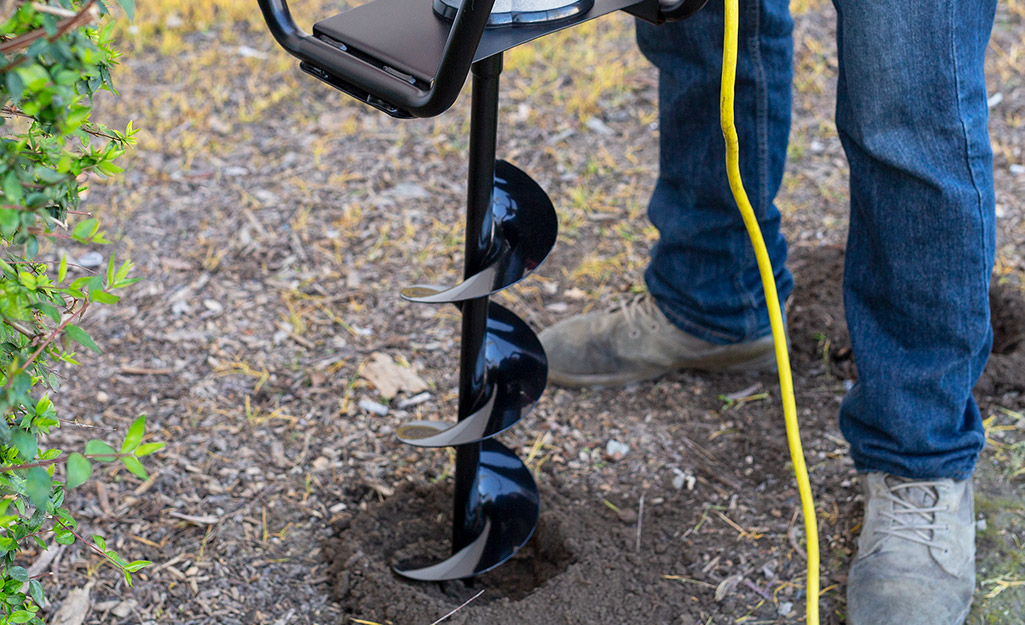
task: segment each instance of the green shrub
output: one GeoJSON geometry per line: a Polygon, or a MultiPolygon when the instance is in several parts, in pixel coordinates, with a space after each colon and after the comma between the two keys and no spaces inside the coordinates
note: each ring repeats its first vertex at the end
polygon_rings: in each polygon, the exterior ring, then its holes
{"type": "MultiPolygon", "coordinates": [[[[88,178],[113,176],[122,170],[114,163],[134,141],[131,124],[122,133],[91,121],[93,98],[101,89],[115,93],[110,81],[110,70],[119,57],[111,43],[113,23],[103,2],[96,0],[55,0],[32,2],[0,0],[0,263],[0,457],[0,625],[43,622],[37,613],[43,601],[43,587],[19,563],[19,554],[34,546],[45,549],[51,539],[67,545],[79,537],[73,517],[63,508],[66,492],[88,480],[95,462],[119,462],[132,473],[145,479],[146,473],[138,458],[160,450],[162,443],[143,443],[146,416],[138,417],[117,449],[100,440],[89,441],[82,453],[67,453],[47,447],[48,436],[62,424],[48,395],[58,390],[60,379],[55,369],[60,363],[77,364],[77,349],[100,350],[79,324],[93,304],[115,304],[120,298],[115,292],[133,283],[130,261],[117,265],[112,257],[104,273],[68,280],[68,259],[44,260],[39,250],[57,247],[46,242],[61,239],[89,244],[107,243],[98,220],[78,208],[88,178]]],[[[126,581],[148,561],[126,562],[96,536],[89,546],[121,570],[126,581]]],[[[117,0],[131,18],[135,0],[117,0]]]]}

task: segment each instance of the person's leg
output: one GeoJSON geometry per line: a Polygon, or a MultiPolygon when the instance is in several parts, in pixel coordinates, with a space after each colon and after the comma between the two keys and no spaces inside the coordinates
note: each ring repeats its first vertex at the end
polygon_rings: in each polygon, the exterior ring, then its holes
{"type": "Polygon", "coordinates": [[[844,287],[846,312],[859,379],[840,407],[840,422],[858,471],[866,474],[866,520],[848,580],[848,622],[852,625],[951,625],[964,621],[974,586],[974,527],[969,479],[985,439],[980,416],[971,392],[986,362],[992,339],[987,295],[994,254],[994,201],[983,62],[995,9],[995,0],[912,0],[898,3],[834,0],[838,14],[839,68],[837,126],[851,169],[851,218],[844,287]]]}
{"type": "Polygon", "coordinates": [[[995,246],[992,165],[983,63],[996,0],[912,0],[896,3],[838,0],[840,65],[837,126],[851,169],[851,215],[844,286],[846,313],[860,379],[841,407],[841,423],[859,471],[879,471],[911,478],[968,478],[985,440],[981,420],[971,392],[986,362],[992,341],[987,297],[995,246]]]}
{"type": "MultiPolygon", "coordinates": [[[[723,0],[713,0],[688,20],[656,26],[638,21],[637,36],[640,49],[659,70],[660,175],[647,212],[660,234],[644,278],[661,311],[679,328],[701,339],[718,344],[739,343],[769,334],[764,295],[751,245],[730,191],[725,168],[725,149],[720,127],[719,102],[723,38],[723,0]]],[[[786,245],[780,230],[780,214],[772,202],[782,180],[790,123],[792,68],[792,22],[786,0],[740,0],[740,43],[736,87],[736,123],[740,139],[742,176],[770,252],[781,298],[786,298],[792,288],[792,278],[785,267],[786,245]]]]}
{"type": "MultiPolygon", "coordinates": [[[[688,20],[658,26],[637,22],[637,40],[642,51],[659,69],[660,175],[649,205],[649,217],[660,233],[645,277],[650,294],[611,310],[574,317],[545,330],[540,336],[549,358],[549,380],[568,386],[614,385],[649,378],[680,368],[713,370],[768,369],[775,365],[764,295],[751,245],[730,191],[725,168],[725,149],[718,116],[723,36],[723,1],[714,0],[688,20]]],[[[774,268],[780,297],[785,300],[792,288],[792,278],[785,267],[786,245],[780,230],[780,216],[772,201],[781,183],[790,124],[792,61],[792,25],[786,0],[741,0],[741,24],[736,103],[742,174],[761,225],[774,268]]]]}

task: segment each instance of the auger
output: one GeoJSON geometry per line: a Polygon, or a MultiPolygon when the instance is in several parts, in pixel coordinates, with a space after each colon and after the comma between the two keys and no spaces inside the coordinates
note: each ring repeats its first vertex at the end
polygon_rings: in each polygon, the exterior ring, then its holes
{"type": "Polygon", "coordinates": [[[666,7],[657,0],[466,0],[375,0],[314,24],[312,36],[298,29],[284,0],[258,0],[265,19],[277,42],[301,61],[301,70],[396,118],[438,116],[454,103],[468,75],[472,75],[471,116],[467,192],[464,280],[453,286],[415,285],[402,290],[402,299],[417,303],[457,305],[462,315],[457,421],[452,422],[413,422],[397,428],[398,438],[407,444],[425,447],[455,447],[456,457],[451,557],[425,568],[396,568],[396,572],[408,578],[435,581],[467,578],[490,570],[512,557],[532,536],[539,514],[538,487],[525,463],[493,437],[517,423],[537,402],[546,386],[547,360],[536,335],[515,313],[489,300],[490,296],[517,283],[538,268],[556,242],[557,218],[552,202],[536,182],[514,165],[496,158],[499,88],[503,52],[523,43],[621,9],[654,23],[685,18],[703,6],[705,0],[683,0],[666,7]]]}

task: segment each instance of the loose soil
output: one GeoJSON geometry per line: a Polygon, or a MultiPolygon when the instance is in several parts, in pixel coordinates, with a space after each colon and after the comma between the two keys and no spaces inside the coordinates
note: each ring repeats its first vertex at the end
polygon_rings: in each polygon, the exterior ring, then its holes
{"type": "MultiPolygon", "coordinates": [[[[347,613],[373,621],[401,624],[428,623],[473,598],[446,622],[473,625],[502,622],[639,625],[706,622],[708,596],[721,603],[717,610],[735,614],[742,606],[737,590],[765,599],[749,613],[757,620],[791,615],[800,592],[771,596],[778,579],[799,579],[803,560],[794,554],[801,531],[792,514],[781,514],[777,506],[793,509],[795,496],[790,475],[785,470],[785,446],[775,401],[759,401],[737,416],[730,427],[738,437],[723,437],[699,447],[690,439],[679,440],[680,447],[699,451],[684,462],[706,489],[693,490],[643,482],[634,472],[616,472],[617,504],[609,505],[601,487],[595,488],[584,475],[572,480],[556,470],[541,471],[543,513],[534,538],[510,563],[473,581],[436,583],[407,582],[390,568],[414,556],[444,559],[451,525],[451,487],[411,485],[353,515],[345,515],[334,524],[338,537],[329,541],[324,552],[330,563],[334,597],[347,613]],[[755,543],[760,549],[737,549],[737,541],[755,543]],[[717,526],[716,531],[698,531],[706,523],[717,526]]],[[[829,406],[813,419],[812,430],[829,418],[844,383],[856,378],[843,313],[840,284],[844,252],[836,246],[797,250],[791,262],[797,286],[790,304],[789,321],[799,406],[829,406]]],[[[1025,318],[1025,303],[1017,290],[994,284],[991,295],[996,345],[1002,349],[986,372],[986,385],[1016,393],[1025,392],[1025,381],[1011,363],[1025,357],[1025,349],[1017,349],[1025,318]]],[[[834,502],[833,516],[846,521],[830,542],[831,551],[852,552],[853,525],[861,516],[860,504],[846,481],[819,475],[818,497],[834,502]]],[[[667,432],[680,431],[684,437],[691,429],[668,409],[652,419],[667,432]]],[[[715,381],[730,388],[754,382],[759,390],[772,385],[772,376],[741,380],[724,374],[715,381]]],[[[834,593],[827,592],[822,607],[827,616],[841,607],[834,593]]],[[[722,399],[702,400],[709,413],[721,412],[722,399]]],[[[842,572],[823,580],[823,588],[844,582],[842,572]]],[[[640,397],[651,390],[646,383],[628,391],[640,397]]]]}

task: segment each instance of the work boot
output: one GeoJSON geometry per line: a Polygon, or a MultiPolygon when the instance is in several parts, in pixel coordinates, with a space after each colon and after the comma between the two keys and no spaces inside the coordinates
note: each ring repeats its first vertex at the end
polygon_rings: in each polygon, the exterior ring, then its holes
{"type": "Polygon", "coordinates": [[[864,475],[865,517],[856,555],[850,570],[847,586],[847,625],[961,625],[968,615],[975,586],[975,529],[973,493],[970,481],[955,481],[951,479],[911,480],[878,473],[864,475]]]}
{"type": "Polygon", "coordinates": [[[549,381],[568,387],[615,386],[656,377],[667,372],[685,368],[712,371],[775,370],[775,358],[773,342],[771,335],[748,342],[729,345],[717,345],[692,336],[673,325],[660,310],[650,294],[643,294],[605,311],[580,315],[563,321],[541,332],[540,339],[548,357],[549,381]]]}

